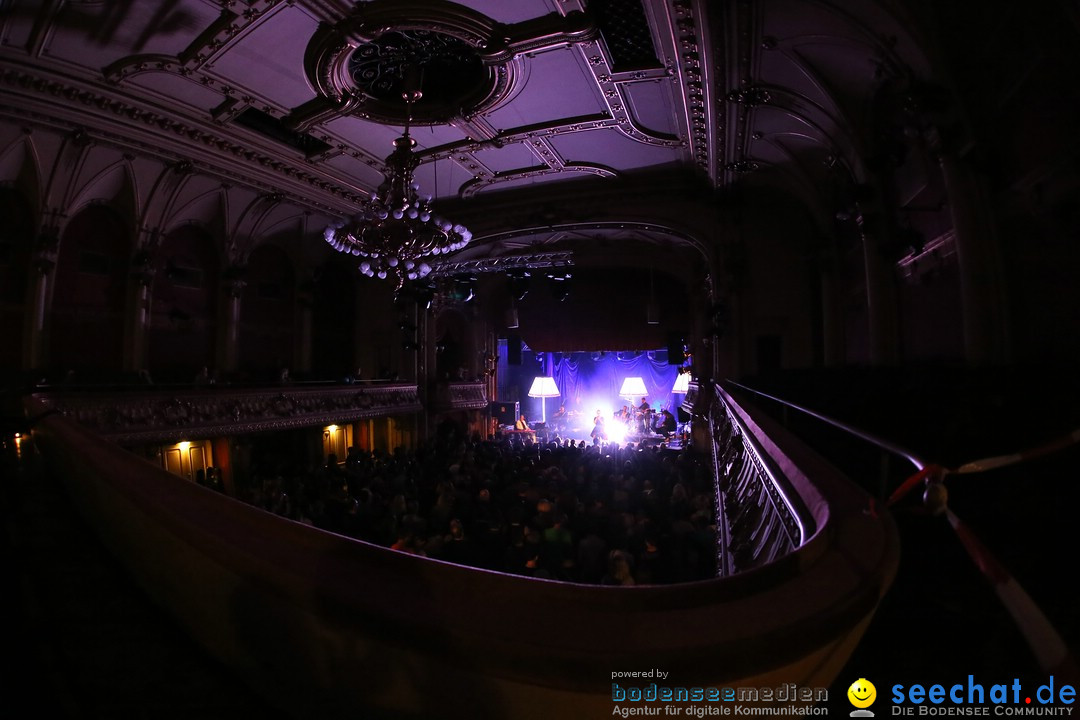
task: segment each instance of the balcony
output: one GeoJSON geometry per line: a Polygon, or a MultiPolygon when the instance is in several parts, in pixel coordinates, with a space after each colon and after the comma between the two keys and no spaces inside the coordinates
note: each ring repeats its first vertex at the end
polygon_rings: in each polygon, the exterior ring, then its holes
{"type": "Polygon", "coordinates": [[[486,384],[481,382],[451,382],[441,381],[434,384],[430,405],[430,409],[434,412],[443,412],[486,409],[488,404],[486,389],[486,384]]]}
{"type": "Polygon", "coordinates": [[[416,385],[374,382],[360,385],[292,384],[277,387],[243,388],[227,386],[189,387],[155,390],[139,387],[102,390],[88,389],[73,391],[53,390],[35,393],[33,397],[41,412],[64,416],[93,432],[120,445],[173,442],[227,435],[292,429],[352,422],[363,419],[390,415],[416,413],[422,409],[416,385]]]}

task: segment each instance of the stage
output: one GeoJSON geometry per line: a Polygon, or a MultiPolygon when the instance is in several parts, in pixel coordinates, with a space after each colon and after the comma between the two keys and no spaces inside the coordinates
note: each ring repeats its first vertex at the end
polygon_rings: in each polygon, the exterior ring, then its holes
{"type": "MultiPolygon", "coordinates": [[[[516,438],[523,442],[546,444],[556,440],[561,445],[569,441],[579,444],[584,442],[586,446],[594,444],[592,433],[594,426],[593,422],[583,423],[570,422],[559,425],[549,422],[539,422],[531,424],[531,430],[517,430],[512,426],[497,426],[496,437],[504,439],[516,438]]],[[[676,432],[664,434],[655,432],[646,433],[638,432],[608,432],[599,440],[602,445],[616,444],[623,446],[632,444],[636,446],[649,447],[661,446],[672,449],[681,449],[688,445],[689,428],[681,425],[676,432]]]]}

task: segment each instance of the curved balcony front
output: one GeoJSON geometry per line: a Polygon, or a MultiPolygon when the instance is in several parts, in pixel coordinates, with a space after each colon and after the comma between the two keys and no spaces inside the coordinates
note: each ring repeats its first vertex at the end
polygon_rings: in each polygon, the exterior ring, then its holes
{"type": "Polygon", "coordinates": [[[813,452],[717,388],[709,390],[722,405],[704,405],[708,427],[719,427],[721,406],[775,486],[720,479],[717,502],[743,503],[733,511],[722,509],[720,578],[665,586],[606,587],[532,579],[465,567],[398,552],[293,522],[180,478],[152,465],[59,410],[72,400],[41,396],[27,402],[35,441],[85,518],[146,591],[213,655],[274,704],[302,717],[590,717],[612,715],[617,688],[668,683],[671,688],[797,688],[812,691],[828,688],[859,640],[895,573],[899,548],[894,525],[887,514],[875,512],[871,498],[813,452]],[[652,670],[667,672],[666,679],[617,675],[652,670]]]}

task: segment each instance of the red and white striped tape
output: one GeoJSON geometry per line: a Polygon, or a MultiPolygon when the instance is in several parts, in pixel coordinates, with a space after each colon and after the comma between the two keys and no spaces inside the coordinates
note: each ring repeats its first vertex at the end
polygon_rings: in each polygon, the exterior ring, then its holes
{"type": "Polygon", "coordinates": [[[1069,681],[1075,688],[1080,682],[1080,674],[1066,644],[1049,620],[1020,584],[997,560],[965,523],[946,507],[945,514],[961,542],[983,574],[993,585],[997,595],[1010,614],[1034,654],[1041,669],[1054,677],[1069,681]]]}
{"type": "MultiPolygon", "coordinates": [[[[1043,671],[1070,683],[1075,687],[1080,685],[1080,668],[1069,651],[1068,647],[1044,613],[1019,583],[982,543],[969,527],[952,512],[946,502],[936,507],[944,511],[957,536],[981,572],[992,584],[1000,600],[1012,617],[1043,671]]],[[[1026,461],[1056,452],[1080,441],[1080,428],[1062,437],[1029,450],[1012,454],[990,457],[966,463],[953,470],[934,464],[927,465],[901,483],[889,497],[888,504],[893,505],[920,485],[942,483],[947,475],[978,473],[1026,461]]],[[[935,495],[938,499],[947,497],[943,492],[935,495]]]]}
{"type": "Polygon", "coordinates": [[[1056,452],[1080,441],[1080,428],[1066,435],[1037,447],[1021,452],[985,458],[966,463],[953,470],[936,464],[928,464],[899,485],[889,497],[888,504],[893,505],[922,483],[931,480],[942,481],[947,474],[968,474],[986,471],[1037,458],[1056,452]]]}
{"type": "Polygon", "coordinates": [[[894,504],[905,496],[912,490],[921,484],[933,478],[938,481],[949,472],[946,468],[935,464],[931,464],[926,466],[908,478],[896,488],[890,496],[888,502],[890,506],[894,504]]]}
{"type": "Polygon", "coordinates": [[[961,474],[985,471],[1025,461],[1056,452],[1072,444],[1080,441],[1080,428],[1071,433],[1041,446],[1022,452],[1006,455],[991,457],[963,464],[953,472],[961,474]]]}

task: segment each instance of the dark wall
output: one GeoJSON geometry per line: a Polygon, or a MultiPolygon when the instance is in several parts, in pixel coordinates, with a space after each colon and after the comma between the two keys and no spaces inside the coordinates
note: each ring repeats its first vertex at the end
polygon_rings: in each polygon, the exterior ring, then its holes
{"type": "Polygon", "coordinates": [[[123,365],[123,321],[132,243],[129,230],[114,211],[104,206],[92,204],[71,218],[61,240],[55,276],[50,333],[49,362],[54,368],[79,372],[106,372],[119,370],[123,365]]]}

